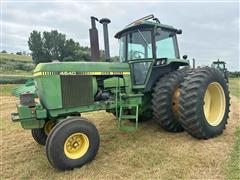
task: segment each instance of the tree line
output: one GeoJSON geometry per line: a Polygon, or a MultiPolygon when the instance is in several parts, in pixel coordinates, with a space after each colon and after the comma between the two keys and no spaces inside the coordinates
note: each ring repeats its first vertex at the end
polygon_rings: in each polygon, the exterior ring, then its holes
{"type": "MultiPolygon", "coordinates": [[[[40,31],[33,30],[30,34],[30,36],[28,42],[29,49],[31,50],[32,54],[32,58],[35,64],[37,64],[41,62],[50,62],[54,60],[65,61],[89,61],[91,60],[90,53],[90,48],[81,46],[78,42],[76,42],[72,39],[67,39],[65,34],[61,33],[60,34],[57,30],[53,30],[49,32],[45,30],[42,34],[40,31]]],[[[100,61],[104,59],[104,51],[100,50],[100,61]]]]}

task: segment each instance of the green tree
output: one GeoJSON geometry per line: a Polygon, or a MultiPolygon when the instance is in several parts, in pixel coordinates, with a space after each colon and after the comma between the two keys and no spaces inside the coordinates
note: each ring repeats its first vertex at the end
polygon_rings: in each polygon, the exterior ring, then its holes
{"type": "Polygon", "coordinates": [[[41,32],[35,31],[34,29],[34,31],[30,33],[30,36],[28,42],[29,49],[32,51],[32,58],[35,64],[37,64],[41,62],[48,62],[50,61],[46,55],[47,54],[45,50],[43,48],[43,40],[41,36],[41,32]]]}
{"type": "Polygon", "coordinates": [[[80,48],[79,43],[75,43],[73,39],[68,39],[70,40],[66,40],[63,52],[63,57],[64,55],[63,61],[74,61],[78,60],[76,58],[76,53],[75,55],[76,51],[78,51],[80,48]]]}
{"type": "Polygon", "coordinates": [[[30,35],[28,43],[29,47],[29,48],[32,52],[33,61],[37,64],[41,62],[51,62],[52,60],[67,61],[90,61],[90,48],[80,46],[80,44],[72,39],[66,39],[66,38],[65,34],[60,33],[59,34],[57,30],[53,30],[49,32],[45,31],[44,31],[42,35],[41,32],[35,31],[33,31],[30,35]]]}
{"type": "Polygon", "coordinates": [[[63,54],[66,38],[64,34],[60,33],[57,32],[59,31],[54,30],[50,32],[43,32],[43,46],[47,53],[47,56],[52,60],[58,60],[62,61],[63,57],[64,58],[63,54]]]}
{"type": "Polygon", "coordinates": [[[2,50],[1,53],[7,53],[7,51],[6,50],[2,50]]]}

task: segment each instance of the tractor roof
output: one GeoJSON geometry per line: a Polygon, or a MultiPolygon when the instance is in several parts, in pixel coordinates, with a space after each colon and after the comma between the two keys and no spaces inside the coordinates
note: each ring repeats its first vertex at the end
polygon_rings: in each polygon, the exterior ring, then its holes
{"type": "Polygon", "coordinates": [[[222,61],[214,61],[213,64],[226,64],[226,62],[222,61]]]}
{"type": "Polygon", "coordinates": [[[149,15],[149,16],[142,18],[128,25],[122,30],[115,34],[114,38],[120,38],[122,34],[123,34],[128,31],[141,28],[148,28],[159,27],[163,29],[171,31],[175,33],[180,34],[182,33],[182,30],[174,28],[175,27],[171,26],[160,23],[160,21],[152,15],[149,15]],[[149,21],[152,20],[154,21],[149,21]]]}

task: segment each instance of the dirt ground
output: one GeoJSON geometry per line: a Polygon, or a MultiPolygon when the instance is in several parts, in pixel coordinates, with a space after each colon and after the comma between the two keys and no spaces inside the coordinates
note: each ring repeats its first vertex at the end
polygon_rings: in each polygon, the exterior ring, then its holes
{"type": "Polygon", "coordinates": [[[81,168],[65,172],[61,172],[51,167],[45,155],[45,148],[35,143],[31,136],[30,131],[22,129],[19,123],[12,123],[10,119],[10,113],[16,111],[15,106],[16,98],[11,96],[2,96],[0,105],[1,107],[1,160],[1,175],[2,179],[81,179],[175,179],[227,179],[227,166],[234,143],[235,139],[234,133],[240,122],[239,117],[240,101],[235,97],[231,97],[231,110],[229,122],[224,133],[216,138],[208,140],[198,140],[191,137],[185,132],[176,134],[167,132],[162,129],[153,122],[149,121],[141,124],[138,131],[132,133],[122,132],[117,129],[115,117],[110,114],[103,111],[91,113],[86,113],[82,115],[95,123],[100,133],[101,139],[101,143],[100,148],[95,160],[81,168]]]}

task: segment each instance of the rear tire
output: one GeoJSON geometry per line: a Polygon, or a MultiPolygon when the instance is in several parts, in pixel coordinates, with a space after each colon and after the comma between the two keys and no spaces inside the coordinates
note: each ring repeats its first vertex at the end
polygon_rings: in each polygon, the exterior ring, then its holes
{"type": "Polygon", "coordinates": [[[97,153],[99,148],[100,140],[98,131],[95,126],[84,118],[80,117],[76,118],[77,117],[70,117],[56,125],[49,135],[47,139],[46,146],[46,151],[47,157],[52,166],[58,169],[63,170],[70,170],[74,168],[79,167],[93,160],[97,153]]]}
{"type": "Polygon", "coordinates": [[[179,120],[178,109],[178,97],[174,98],[173,100],[174,95],[179,89],[180,84],[184,81],[184,77],[186,76],[187,72],[181,71],[174,71],[160,79],[157,83],[152,96],[153,97],[152,102],[153,115],[153,119],[164,129],[171,132],[181,132],[184,130],[179,120]]]}
{"type": "Polygon", "coordinates": [[[224,129],[227,122],[229,111],[230,102],[228,87],[226,81],[223,76],[219,71],[213,68],[205,67],[203,68],[199,68],[190,73],[182,85],[180,91],[181,95],[179,100],[180,108],[180,120],[185,130],[191,135],[196,138],[201,139],[206,139],[214,137],[222,133],[224,129]]]}

